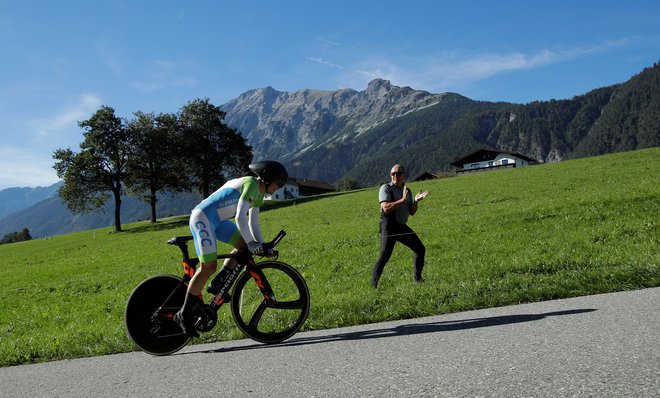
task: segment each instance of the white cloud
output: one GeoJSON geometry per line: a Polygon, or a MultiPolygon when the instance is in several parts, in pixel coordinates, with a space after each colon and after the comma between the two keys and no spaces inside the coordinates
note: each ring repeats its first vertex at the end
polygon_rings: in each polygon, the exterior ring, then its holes
{"type": "Polygon", "coordinates": [[[34,140],[37,142],[52,142],[52,140],[63,135],[68,135],[73,129],[79,134],[78,122],[86,119],[95,112],[102,103],[101,99],[94,95],[88,94],[84,94],[79,97],[77,103],[66,107],[57,114],[51,117],[45,119],[28,121],[28,128],[34,133],[34,140]]]}
{"type": "Polygon", "coordinates": [[[144,80],[132,82],[132,87],[141,92],[146,93],[150,93],[156,91],[165,89],[169,87],[190,88],[196,87],[198,83],[197,79],[187,76],[179,76],[177,71],[181,69],[185,70],[188,67],[168,61],[162,60],[158,60],[151,63],[146,72],[147,76],[144,80]]]}
{"type": "Polygon", "coordinates": [[[443,91],[453,88],[463,86],[501,74],[517,70],[531,69],[563,61],[576,56],[575,52],[563,53],[544,49],[532,54],[526,54],[519,52],[504,54],[483,54],[463,57],[453,54],[427,59],[419,63],[401,66],[379,60],[380,70],[388,71],[382,76],[398,85],[408,85],[416,88],[437,91],[443,91]]]}
{"type": "Polygon", "coordinates": [[[563,59],[562,55],[548,50],[542,50],[534,54],[513,53],[501,55],[497,54],[484,54],[462,59],[442,59],[430,60],[424,65],[413,70],[402,70],[398,78],[407,81],[407,84],[413,84],[417,86],[438,88],[468,84],[500,74],[516,70],[531,69],[559,61],[563,59]]]}
{"type": "Polygon", "coordinates": [[[596,53],[603,52],[625,44],[627,40],[618,40],[591,47],[577,47],[569,49],[559,50],[542,49],[534,53],[513,52],[506,54],[495,54],[491,53],[462,58],[451,58],[444,60],[432,60],[419,69],[405,70],[401,77],[422,87],[428,87],[432,89],[442,89],[449,86],[463,86],[501,74],[519,70],[528,70],[542,67],[548,65],[564,62],[583,57],[596,53]]]}
{"type": "Polygon", "coordinates": [[[356,88],[365,87],[369,80],[378,77],[390,80],[393,84],[434,91],[448,91],[505,73],[520,70],[529,70],[586,56],[596,53],[605,52],[626,45],[630,40],[623,39],[603,43],[589,47],[578,47],[560,50],[541,49],[533,53],[514,52],[503,54],[490,53],[480,54],[470,54],[451,52],[421,58],[416,57],[405,60],[400,57],[395,61],[379,56],[370,56],[358,61],[352,66],[346,66],[318,57],[308,57],[308,60],[342,71],[342,85],[356,88]]]}
{"type": "Polygon", "coordinates": [[[3,140],[3,144],[0,148],[0,189],[17,186],[47,186],[59,181],[53,167],[54,162],[52,155],[55,149],[71,147],[75,150],[81,138],[81,130],[78,126],[78,122],[87,119],[95,112],[102,102],[100,98],[91,94],[84,94],[79,96],[76,102],[68,106],[64,106],[60,111],[46,118],[29,120],[25,122],[22,133],[18,133],[20,140],[3,140]]]}
{"type": "Polygon", "coordinates": [[[329,67],[342,70],[345,69],[343,66],[336,64],[331,63],[324,59],[319,57],[307,57],[308,60],[324,65],[329,66],[329,67]]]}
{"type": "Polygon", "coordinates": [[[332,41],[316,36],[309,36],[316,40],[324,43],[329,44],[333,46],[340,46],[340,44],[336,42],[332,41]]]}
{"type": "Polygon", "coordinates": [[[308,57],[307,59],[311,61],[337,69],[354,73],[365,76],[371,79],[374,79],[379,77],[383,77],[383,73],[380,69],[372,70],[373,71],[358,69],[348,68],[341,65],[332,63],[322,58],[318,57],[308,57]]]}
{"type": "Polygon", "coordinates": [[[120,74],[124,68],[125,63],[126,65],[125,57],[112,45],[108,43],[98,43],[94,51],[96,55],[100,58],[101,62],[109,69],[116,74],[120,74]]]}
{"type": "Polygon", "coordinates": [[[34,153],[21,148],[2,146],[0,149],[0,189],[4,189],[10,187],[25,187],[48,186],[53,184],[59,180],[54,169],[52,167],[54,163],[53,159],[43,155],[34,153]]]}

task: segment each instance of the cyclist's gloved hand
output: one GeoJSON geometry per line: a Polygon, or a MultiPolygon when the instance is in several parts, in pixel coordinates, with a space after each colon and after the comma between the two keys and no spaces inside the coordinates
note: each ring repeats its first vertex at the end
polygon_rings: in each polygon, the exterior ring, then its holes
{"type": "Polygon", "coordinates": [[[263,253],[264,249],[263,244],[255,241],[253,241],[248,243],[248,249],[251,253],[255,255],[259,255],[263,253]]]}

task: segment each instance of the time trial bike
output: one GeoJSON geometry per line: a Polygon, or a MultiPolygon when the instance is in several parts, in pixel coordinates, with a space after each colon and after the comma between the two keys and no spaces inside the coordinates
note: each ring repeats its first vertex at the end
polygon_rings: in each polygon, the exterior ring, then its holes
{"type": "MultiPolygon", "coordinates": [[[[256,341],[269,344],[282,342],[297,333],[306,321],[310,306],[310,294],[305,280],[295,268],[277,260],[278,253],[273,249],[287,233],[282,230],[272,241],[264,244],[265,251],[272,250],[276,258],[256,263],[251,253],[220,254],[218,259],[236,257],[237,265],[208,304],[199,304],[192,312],[196,331],[208,332],[217,325],[217,313],[224,303],[230,303],[233,317],[240,330],[248,337],[256,341]]],[[[153,355],[168,355],[181,349],[191,340],[173,319],[174,314],[183,306],[188,284],[200,262],[197,258],[190,258],[187,243],[194,238],[190,236],[180,236],[170,239],[167,243],[178,247],[182,252],[184,275],[180,277],[173,275],[156,275],[141,282],[130,295],[125,310],[125,324],[128,337],[142,350],[153,355]]]]}

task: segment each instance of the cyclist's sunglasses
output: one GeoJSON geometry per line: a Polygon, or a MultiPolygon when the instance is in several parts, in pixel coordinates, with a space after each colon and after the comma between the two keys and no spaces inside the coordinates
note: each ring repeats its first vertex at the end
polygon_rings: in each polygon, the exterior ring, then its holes
{"type": "Polygon", "coordinates": [[[391,172],[390,175],[393,176],[400,176],[404,174],[402,171],[397,171],[395,172],[391,172]]]}

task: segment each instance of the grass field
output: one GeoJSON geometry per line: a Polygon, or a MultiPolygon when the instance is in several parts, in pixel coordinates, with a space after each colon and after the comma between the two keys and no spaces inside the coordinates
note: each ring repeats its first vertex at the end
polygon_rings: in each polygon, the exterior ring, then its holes
{"type": "MultiPolygon", "coordinates": [[[[430,190],[430,196],[420,204],[419,212],[409,222],[428,248],[423,284],[413,284],[411,252],[398,245],[376,290],[370,288],[370,272],[379,250],[377,187],[264,211],[261,218],[263,232],[268,238],[283,228],[289,233],[279,247],[281,260],[296,266],[306,279],[312,296],[312,307],[305,329],[319,329],[585,295],[660,286],[658,216],[660,212],[660,148],[409,184],[413,191],[430,190]]],[[[125,335],[123,324],[124,305],[133,288],[144,278],[161,273],[181,274],[179,250],[164,243],[172,236],[189,234],[186,216],[150,223],[125,224],[125,232],[114,233],[108,228],[1,246],[0,339],[0,366],[123,352],[135,349],[125,335]]],[[[228,308],[222,308],[218,326],[195,342],[205,342],[240,338],[228,308]]]]}

